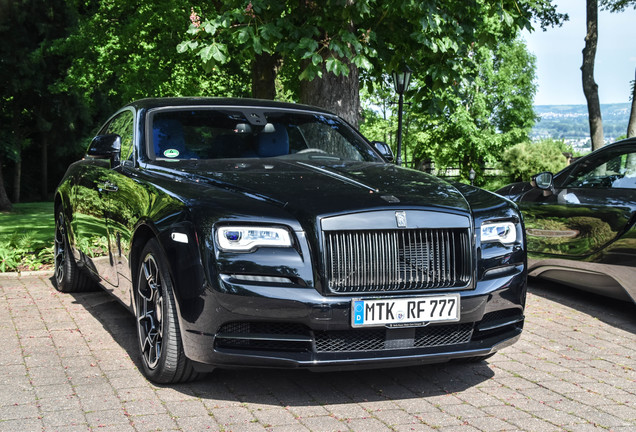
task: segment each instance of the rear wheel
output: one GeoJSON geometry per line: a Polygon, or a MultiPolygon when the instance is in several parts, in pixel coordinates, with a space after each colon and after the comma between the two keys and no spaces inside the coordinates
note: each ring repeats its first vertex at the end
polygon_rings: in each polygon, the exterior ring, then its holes
{"type": "Polygon", "coordinates": [[[142,251],[135,291],[136,314],[139,345],[141,356],[143,371],[147,378],[156,383],[174,383],[190,381],[201,376],[192,368],[192,362],[185,357],[174,300],[172,280],[168,271],[168,265],[156,239],[151,239],[146,245],[142,251]]]}
{"type": "Polygon", "coordinates": [[[61,292],[67,293],[74,292],[89,291],[95,289],[95,284],[77,265],[70,251],[65,219],[63,211],[58,209],[56,220],[54,247],[54,252],[55,264],[54,262],[55,273],[56,289],[61,292]]]}

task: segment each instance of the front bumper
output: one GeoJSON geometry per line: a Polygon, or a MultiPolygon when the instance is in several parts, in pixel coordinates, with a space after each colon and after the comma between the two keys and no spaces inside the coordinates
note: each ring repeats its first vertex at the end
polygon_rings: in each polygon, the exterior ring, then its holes
{"type": "MultiPolygon", "coordinates": [[[[473,290],[461,291],[461,314],[459,322],[432,324],[426,326],[391,328],[384,327],[364,328],[352,328],[350,313],[352,296],[323,296],[312,288],[288,287],[271,285],[238,283],[227,276],[220,276],[221,290],[206,289],[203,297],[198,300],[196,319],[184,320],[181,327],[186,356],[193,361],[199,370],[208,370],[217,367],[268,367],[281,368],[336,369],[389,367],[444,362],[455,358],[485,356],[513,343],[520,337],[524,320],[523,312],[526,292],[526,272],[521,265],[516,272],[486,281],[479,281],[473,290]]],[[[414,294],[403,297],[415,297],[423,294],[414,294]]]]}

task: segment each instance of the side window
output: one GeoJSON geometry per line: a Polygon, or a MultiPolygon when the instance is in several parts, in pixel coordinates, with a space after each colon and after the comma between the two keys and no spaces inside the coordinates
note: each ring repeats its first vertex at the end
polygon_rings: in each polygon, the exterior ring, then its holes
{"type": "Polygon", "coordinates": [[[121,136],[121,161],[132,158],[133,146],[134,116],[132,111],[126,110],[115,117],[109,124],[105,132],[107,134],[117,134],[121,136]]]}
{"type": "Polygon", "coordinates": [[[588,188],[636,188],[636,149],[631,149],[608,152],[583,166],[571,176],[565,187],[588,188]]]}

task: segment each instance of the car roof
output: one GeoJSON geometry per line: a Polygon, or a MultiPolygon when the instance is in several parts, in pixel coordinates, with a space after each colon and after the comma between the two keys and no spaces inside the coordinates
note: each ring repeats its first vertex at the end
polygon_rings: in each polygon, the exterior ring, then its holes
{"type": "Polygon", "coordinates": [[[165,107],[200,106],[225,106],[248,107],[289,109],[294,110],[304,110],[326,114],[335,115],[331,112],[314,106],[293,103],[279,102],[270,100],[246,98],[229,98],[207,97],[165,97],[163,98],[147,98],[134,101],[126,105],[139,109],[151,109],[165,107]]]}
{"type": "Polygon", "coordinates": [[[636,144],[636,137],[630,137],[632,138],[627,138],[613,143],[604,145],[601,149],[603,148],[617,146],[623,145],[636,144]]]}

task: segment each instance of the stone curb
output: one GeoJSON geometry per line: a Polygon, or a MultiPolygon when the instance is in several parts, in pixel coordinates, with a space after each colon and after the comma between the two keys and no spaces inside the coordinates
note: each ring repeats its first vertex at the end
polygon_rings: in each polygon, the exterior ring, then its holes
{"type": "Polygon", "coordinates": [[[54,270],[45,270],[41,271],[37,271],[17,272],[0,272],[0,278],[15,278],[39,276],[45,276],[54,274],[54,270]]]}

